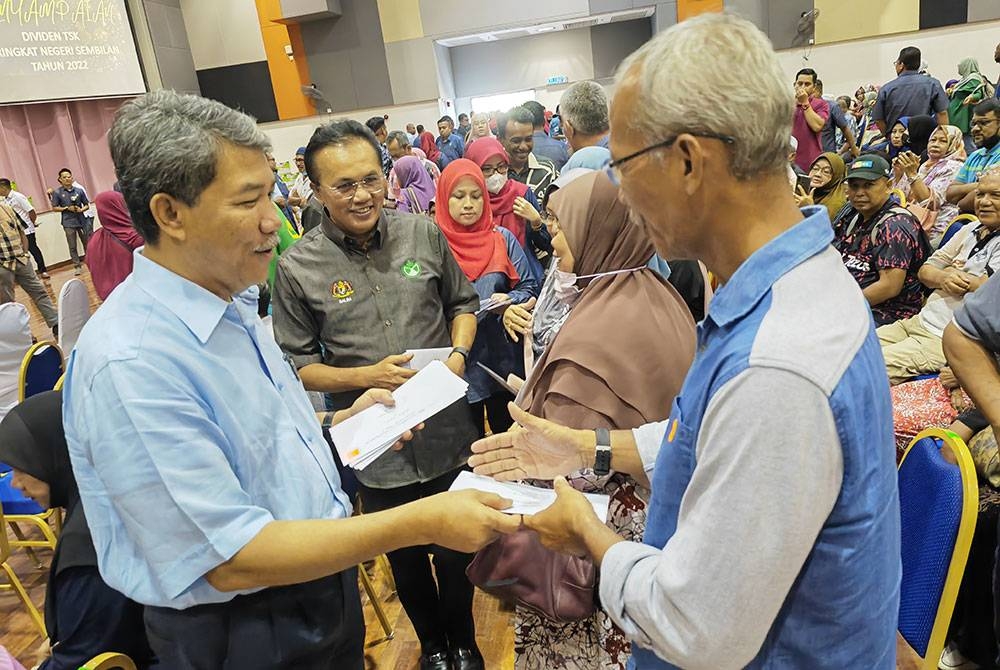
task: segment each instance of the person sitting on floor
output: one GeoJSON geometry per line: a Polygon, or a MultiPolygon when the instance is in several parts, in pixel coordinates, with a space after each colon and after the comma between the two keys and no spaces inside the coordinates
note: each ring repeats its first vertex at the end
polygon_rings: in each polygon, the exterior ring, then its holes
{"type": "Polygon", "coordinates": [[[879,327],[877,331],[891,384],[897,384],[920,374],[938,371],[946,362],[941,341],[942,335],[954,312],[968,296],[981,287],[1000,266],[1000,170],[984,173],[980,178],[975,205],[979,220],[966,225],[928,259],[919,270],[919,278],[926,286],[935,289],[917,315],[879,327]]]}

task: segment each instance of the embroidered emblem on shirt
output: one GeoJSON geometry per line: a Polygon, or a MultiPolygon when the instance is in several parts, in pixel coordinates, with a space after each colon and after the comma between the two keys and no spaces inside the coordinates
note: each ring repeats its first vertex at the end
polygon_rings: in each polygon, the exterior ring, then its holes
{"type": "Polygon", "coordinates": [[[416,278],[421,272],[421,267],[417,261],[413,259],[409,259],[402,265],[401,270],[404,277],[411,278],[416,278]]]}
{"type": "Polygon", "coordinates": [[[345,280],[339,280],[331,285],[331,295],[342,304],[351,301],[351,297],[354,293],[353,287],[349,281],[345,280]]]}

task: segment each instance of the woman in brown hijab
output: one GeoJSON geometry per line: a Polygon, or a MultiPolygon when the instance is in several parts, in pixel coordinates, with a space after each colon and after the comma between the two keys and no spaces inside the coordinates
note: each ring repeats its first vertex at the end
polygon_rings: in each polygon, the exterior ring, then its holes
{"type": "MultiPolygon", "coordinates": [[[[571,312],[528,377],[518,397],[518,405],[533,414],[564,425],[623,430],[666,419],[695,353],[695,326],[688,309],[676,290],[646,265],[654,253],[653,245],[640,226],[630,220],[628,209],[618,200],[618,190],[601,171],[577,178],[549,198],[549,225],[557,260],[556,292],[571,312]]],[[[519,606],[515,620],[516,668],[624,668],[630,652],[627,641],[601,610],[587,620],[565,624],[555,623],[519,606]]],[[[645,523],[645,491],[628,475],[614,472],[602,478],[585,469],[567,479],[580,490],[611,495],[608,524],[628,540],[640,541],[645,523]]]]}

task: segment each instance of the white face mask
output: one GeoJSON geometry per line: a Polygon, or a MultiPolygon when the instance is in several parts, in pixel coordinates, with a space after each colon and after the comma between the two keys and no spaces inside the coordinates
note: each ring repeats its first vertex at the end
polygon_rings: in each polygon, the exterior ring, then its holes
{"type": "MultiPolygon", "coordinates": [[[[582,292],[576,285],[580,280],[587,279],[595,280],[602,277],[632,272],[646,268],[645,266],[580,276],[574,273],[561,271],[556,265],[553,270],[553,286],[555,295],[564,305],[571,306],[579,299],[582,292]]],[[[558,264],[558,257],[553,261],[558,264]]]]}
{"type": "Polygon", "coordinates": [[[485,180],[488,191],[493,194],[499,193],[507,182],[508,178],[506,174],[495,173],[485,180]]]}

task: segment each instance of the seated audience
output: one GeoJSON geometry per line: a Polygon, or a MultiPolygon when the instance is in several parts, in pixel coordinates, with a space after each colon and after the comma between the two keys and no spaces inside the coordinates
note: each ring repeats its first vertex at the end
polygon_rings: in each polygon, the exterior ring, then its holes
{"type": "Polygon", "coordinates": [[[531,111],[523,107],[516,107],[498,118],[497,136],[509,156],[509,178],[526,185],[534,194],[537,201],[542,200],[549,186],[558,176],[558,171],[553,163],[547,158],[537,157],[533,151],[534,141],[533,129],[534,117],[531,111]]]}
{"type": "Polygon", "coordinates": [[[28,253],[28,244],[22,223],[15,212],[9,205],[0,203],[0,304],[15,301],[14,287],[15,283],[23,289],[41,314],[45,322],[55,335],[58,321],[56,309],[45,287],[32,266],[28,253]]]}
{"type": "Polygon", "coordinates": [[[926,148],[927,160],[922,163],[915,152],[901,152],[893,162],[894,177],[892,187],[902,192],[908,201],[937,213],[930,228],[925,230],[932,246],[936,248],[952,220],[960,213],[957,206],[947,201],[945,193],[965,160],[965,150],[961,132],[956,126],[939,126],[932,132],[926,148]]]}
{"type": "Polygon", "coordinates": [[[949,203],[956,204],[962,212],[974,212],[975,192],[979,176],[988,169],[1000,163],[1000,99],[987,99],[974,107],[971,124],[972,138],[977,149],[966,160],[946,192],[946,198],[949,203]]]}
{"type": "MultiPolygon", "coordinates": [[[[473,283],[481,301],[494,300],[517,304],[524,303],[538,296],[540,282],[521,245],[509,230],[495,225],[482,172],[476,164],[465,158],[448,164],[438,184],[436,222],[447,240],[452,253],[468,279],[473,283]]],[[[465,377],[469,383],[467,395],[480,438],[486,435],[486,417],[493,432],[506,431],[513,423],[506,405],[514,398],[477,365],[481,363],[505,379],[512,374],[524,378],[523,360],[513,342],[505,336],[500,315],[508,308],[504,308],[498,313],[490,311],[480,315],[475,339],[466,366],[465,377]]]]}
{"type": "Polygon", "coordinates": [[[821,142],[823,151],[838,154],[843,153],[855,156],[860,154],[855,138],[855,124],[848,118],[845,109],[838,100],[831,97],[823,97],[824,89],[823,82],[817,79],[815,83],[815,93],[817,97],[826,101],[829,109],[829,116],[821,131],[821,142]]]}
{"type": "Polygon", "coordinates": [[[810,190],[807,192],[802,186],[797,185],[796,201],[799,207],[814,205],[822,205],[827,209],[831,222],[835,220],[837,215],[846,203],[846,195],[844,189],[844,182],[846,174],[846,166],[843,160],[838,154],[830,152],[821,153],[813,162],[808,173],[810,190]]]}
{"type": "Polygon", "coordinates": [[[400,184],[395,168],[396,161],[406,156],[416,156],[420,161],[436,186],[441,173],[436,163],[428,159],[426,154],[422,149],[413,147],[407,138],[406,134],[401,131],[393,131],[387,136],[386,147],[394,164],[394,168],[390,171],[388,179],[389,183],[389,194],[393,200],[400,200],[400,184]]]}
{"type": "Polygon", "coordinates": [[[533,100],[523,103],[523,107],[531,112],[533,129],[532,140],[532,150],[535,155],[549,160],[557,172],[561,171],[569,156],[568,146],[565,142],[553,139],[547,133],[545,128],[546,124],[545,109],[542,104],[533,100]]]}
{"type": "Polygon", "coordinates": [[[511,164],[509,155],[500,142],[492,138],[486,138],[478,141],[470,147],[467,157],[481,168],[489,195],[490,206],[495,224],[512,232],[525,251],[536,275],[541,276],[541,266],[537,255],[551,252],[550,236],[541,219],[539,202],[535,194],[528,186],[511,178],[511,164]]]}
{"type": "Polygon", "coordinates": [[[51,652],[49,658],[41,664],[40,670],[76,670],[96,655],[111,650],[127,654],[141,668],[147,668],[153,660],[143,624],[143,607],[107,585],[99,574],[97,557],[72,469],[62,422],[62,397],[59,391],[49,391],[31,397],[13,408],[0,423],[0,460],[13,468],[13,484],[43,508],[64,508],[65,516],[51,564],[46,590],[44,611],[51,652]]]}
{"type": "MultiPolygon", "coordinates": [[[[997,660],[1000,618],[996,603],[1000,603],[1000,562],[997,558],[996,510],[997,498],[995,489],[983,486],[979,493],[988,505],[980,504],[980,515],[950,634],[950,641],[941,658],[943,667],[958,669],[993,666],[997,660]]],[[[974,402],[983,419],[982,424],[1000,437],[1000,300],[1000,277],[994,275],[956,310],[953,321],[946,328],[943,340],[946,357],[960,384],[974,402]]]]}
{"type": "Polygon", "coordinates": [[[94,202],[101,225],[99,229],[95,231],[87,245],[85,261],[89,269],[96,293],[102,301],[107,299],[113,290],[132,273],[133,265],[133,251],[144,244],[144,240],[134,227],[124,198],[119,191],[107,191],[96,195],[94,202]]]}
{"type": "Polygon", "coordinates": [[[979,425],[973,418],[977,413],[970,398],[961,388],[951,369],[947,366],[941,368],[938,376],[912,381],[894,386],[891,390],[896,448],[898,461],[915,436],[928,427],[947,427],[957,433],[966,441],[970,439],[979,425]]]}
{"type": "Polygon", "coordinates": [[[942,247],[933,253],[920,269],[918,275],[921,282],[934,290],[919,313],[915,316],[882,326],[877,330],[890,381],[896,384],[923,373],[935,372],[946,363],[941,341],[944,330],[956,309],[1000,268],[1000,170],[982,174],[977,191],[976,206],[979,221],[967,224],[942,247]]]}
{"type": "MultiPolygon", "coordinates": [[[[558,423],[622,431],[665,419],[695,353],[694,322],[676,290],[646,265],[655,251],[646,233],[631,220],[628,208],[618,199],[618,190],[602,172],[592,172],[574,180],[549,198],[547,223],[553,236],[556,264],[547,282],[555,286],[554,302],[539,302],[534,317],[542,323],[554,323],[547,348],[534,367],[518,397],[518,405],[529,413],[558,423]],[[547,304],[555,308],[556,320],[547,313],[547,304]],[[646,352],[640,359],[633,355],[635,351],[646,352]]],[[[602,610],[585,620],[561,625],[520,605],[515,612],[515,667],[523,670],[625,668],[630,654],[625,635],[602,610]]],[[[580,491],[611,495],[608,523],[625,540],[640,541],[645,527],[647,489],[625,470],[597,474],[590,468],[571,473],[568,481],[580,491]]]]}
{"type": "Polygon", "coordinates": [[[870,306],[876,325],[880,326],[916,315],[923,303],[923,290],[917,274],[929,254],[928,244],[918,222],[909,211],[900,207],[891,197],[890,181],[891,169],[887,161],[879,155],[867,154],[853,161],[847,173],[847,196],[850,206],[843,209],[834,222],[834,246],[840,253],[845,265],[857,282],[870,306]]]}
{"type": "Polygon", "coordinates": [[[414,155],[404,156],[395,162],[394,168],[395,174],[399,182],[399,197],[397,201],[397,208],[401,211],[416,214],[428,214],[432,212],[435,196],[435,183],[425,167],[421,159],[414,155]]]}

